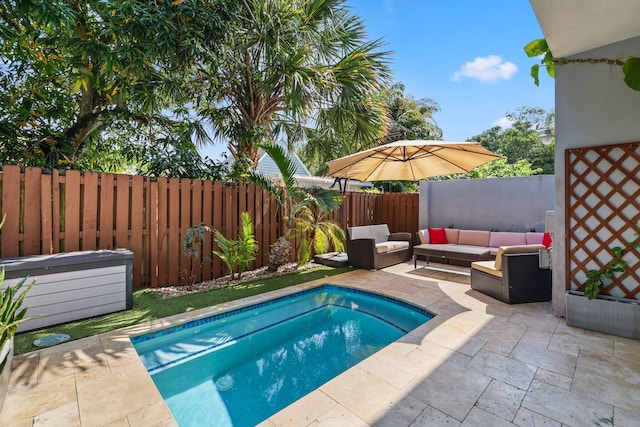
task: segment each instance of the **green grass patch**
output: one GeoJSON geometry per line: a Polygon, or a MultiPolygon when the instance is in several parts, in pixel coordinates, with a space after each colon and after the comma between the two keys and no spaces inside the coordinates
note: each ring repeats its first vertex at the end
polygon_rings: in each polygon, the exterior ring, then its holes
{"type": "Polygon", "coordinates": [[[276,276],[264,279],[258,279],[223,288],[165,299],[148,288],[135,291],[133,295],[133,309],[105,315],[33,331],[17,334],[15,338],[15,354],[20,354],[39,349],[32,344],[35,339],[52,334],[67,334],[74,340],[157,319],[185,312],[251,296],[347,272],[350,268],[335,268],[323,266],[312,269],[276,276]]]}

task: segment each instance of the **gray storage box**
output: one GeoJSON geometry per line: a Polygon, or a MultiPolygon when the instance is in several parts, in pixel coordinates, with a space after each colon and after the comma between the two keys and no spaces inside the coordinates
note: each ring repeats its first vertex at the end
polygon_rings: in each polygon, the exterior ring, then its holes
{"type": "Polygon", "coordinates": [[[87,251],[0,259],[0,263],[5,269],[5,281],[2,288],[18,283],[21,279],[28,276],[27,284],[35,279],[35,285],[26,296],[25,303],[28,308],[27,317],[37,315],[41,316],[23,323],[17,331],[22,332],[114,312],[131,309],[133,305],[132,292],[132,270],[133,252],[123,249],[113,250],[87,251]]]}

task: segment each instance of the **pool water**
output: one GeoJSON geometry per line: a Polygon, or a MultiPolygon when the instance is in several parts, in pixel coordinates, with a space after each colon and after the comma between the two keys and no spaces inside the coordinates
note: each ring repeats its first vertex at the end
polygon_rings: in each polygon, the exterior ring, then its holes
{"type": "Polygon", "coordinates": [[[176,420],[180,426],[248,426],[255,425],[331,379],[433,317],[430,313],[415,306],[372,293],[329,285],[317,288],[234,311],[132,338],[134,345],[176,420]]]}

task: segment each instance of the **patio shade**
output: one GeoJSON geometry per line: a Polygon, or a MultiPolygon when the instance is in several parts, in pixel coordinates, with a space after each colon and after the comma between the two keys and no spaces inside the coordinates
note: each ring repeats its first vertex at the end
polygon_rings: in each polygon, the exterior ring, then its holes
{"type": "Polygon", "coordinates": [[[329,175],[333,177],[355,179],[362,181],[396,180],[415,181],[435,176],[469,172],[476,167],[502,157],[488,150],[476,142],[453,142],[418,140],[403,140],[390,143],[327,162],[329,169],[329,175]]]}

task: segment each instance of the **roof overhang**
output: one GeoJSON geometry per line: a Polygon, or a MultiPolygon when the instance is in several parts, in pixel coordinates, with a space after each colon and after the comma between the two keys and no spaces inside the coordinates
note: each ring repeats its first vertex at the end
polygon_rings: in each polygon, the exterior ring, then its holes
{"type": "Polygon", "coordinates": [[[551,51],[556,58],[565,57],[620,41],[635,37],[640,35],[640,0],[530,0],[533,9],[543,33],[551,51]]]}

